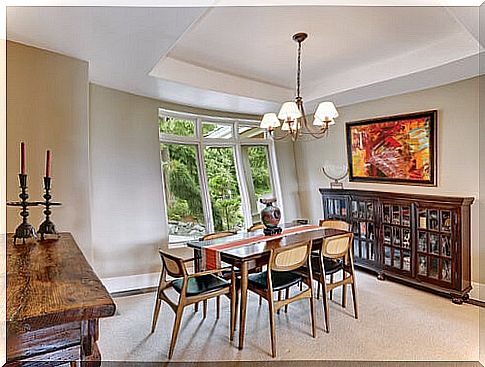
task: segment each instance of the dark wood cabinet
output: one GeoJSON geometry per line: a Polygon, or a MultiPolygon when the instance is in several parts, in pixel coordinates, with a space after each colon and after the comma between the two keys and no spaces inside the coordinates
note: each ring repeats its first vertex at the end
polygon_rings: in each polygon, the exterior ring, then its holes
{"type": "Polygon", "coordinates": [[[467,299],[471,288],[470,207],[475,198],[470,197],[451,197],[343,189],[320,189],[323,201],[324,219],[340,219],[350,223],[354,234],[353,252],[356,266],[378,273],[380,280],[389,277],[419,288],[450,296],[457,304],[467,299]]]}
{"type": "Polygon", "coordinates": [[[83,255],[70,233],[61,233],[58,239],[39,241],[30,240],[23,244],[14,244],[13,235],[8,233],[7,244],[7,289],[6,320],[7,340],[6,344],[7,356],[7,366],[51,366],[62,365],[68,362],[81,361],[83,366],[101,366],[101,356],[97,344],[99,333],[98,322],[99,318],[112,316],[115,312],[116,306],[109,294],[83,255]]]}

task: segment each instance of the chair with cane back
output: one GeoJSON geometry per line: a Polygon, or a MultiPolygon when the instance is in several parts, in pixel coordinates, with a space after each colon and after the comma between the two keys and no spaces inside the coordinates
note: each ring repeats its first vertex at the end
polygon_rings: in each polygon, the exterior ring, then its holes
{"type": "MultiPolygon", "coordinates": [[[[227,230],[227,231],[216,232],[207,234],[199,238],[200,241],[206,241],[231,236],[236,234],[236,232],[227,230]]],[[[216,317],[218,320],[220,313],[220,299],[219,295],[216,299],[216,317]]],[[[205,319],[207,315],[207,299],[203,303],[203,318],[205,319]]],[[[232,272],[228,271],[223,272],[223,277],[227,279],[230,277],[232,272]]],[[[197,312],[198,310],[198,302],[194,304],[194,311],[197,312]]]]}
{"type": "MultiPolygon", "coordinates": [[[[352,249],[353,233],[347,233],[345,234],[329,237],[323,240],[319,255],[319,266],[313,268],[313,274],[315,278],[323,286],[323,302],[325,317],[326,332],[329,333],[329,314],[327,292],[332,291],[335,287],[343,286],[342,303],[342,307],[346,307],[346,286],[350,283],[353,299],[354,313],[354,317],[358,319],[358,312],[356,292],[355,276],[352,249]],[[336,273],[341,270],[343,271],[342,279],[334,282],[333,277],[328,284],[326,280],[327,275],[336,273]]],[[[313,257],[312,263],[316,263],[313,257]]]]}
{"type": "MultiPolygon", "coordinates": [[[[337,229],[349,232],[351,231],[351,227],[349,223],[341,220],[323,219],[319,221],[319,227],[326,228],[337,229]]],[[[326,267],[328,269],[333,269],[336,264],[334,264],[327,259],[323,259],[327,262],[326,267]]],[[[335,273],[330,271],[328,274],[330,275],[330,282],[333,282],[335,273]]],[[[320,284],[317,290],[317,299],[319,299],[320,293],[320,284]]],[[[333,298],[333,291],[330,291],[329,296],[330,300],[334,299],[333,298]]],[[[345,288],[344,286],[342,292],[345,292],[345,288]]],[[[312,254],[313,256],[317,255],[318,258],[318,254],[312,254]]],[[[342,298],[345,295],[342,293],[342,298]]]]}
{"type": "Polygon", "coordinates": [[[248,289],[259,295],[267,301],[269,306],[272,356],[276,357],[276,342],[274,314],[281,308],[293,302],[303,299],[309,299],[310,303],[310,314],[312,330],[312,336],[316,337],[315,320],[315,313],[313,295],[311,263],[310,259],[311,245],[310,241],[293,246],[272,249],[266,271],[248,276],[248,289]],[[290,287],[301,281],[305,282],[307,288],[293,296],[280,300],[274,300],[273,293],[290,287]],[[309,270],[306,277],[301,274],[294,271],[299,268],[306,263],[309,270]]]}
{"type": "Polygon", "coordinates": [[[152,322],[151,334],[155,331],[157,321],[161,306],[162,301],[168,304],[175,313],[175,318],[169,350],[168,359],[172,357],[176,342],[184,309],[189,305],[223,295],[227,295],[230,299],[230,340],[233,340],[235,325],[235,296],[236,292],[235,287],[235,280],[234,271],[230,282],[218,276],[222,269],[211,270],[189,274],[186,268],[186,263],[194,259],[185,260],[179,257],[172,255],[160,250],[160,254],[162,261],[162,271],[158,288],[152,322]],[[165,293],[170,288],[176,291],[179,295],[177,304],[172,301],[165,293]],[[167,281],[167,275],[176,279],[167,281]]]}

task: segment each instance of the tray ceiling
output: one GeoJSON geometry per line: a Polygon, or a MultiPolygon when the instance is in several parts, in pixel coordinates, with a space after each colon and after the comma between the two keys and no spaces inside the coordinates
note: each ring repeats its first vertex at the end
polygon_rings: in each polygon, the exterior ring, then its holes
{"type": "Polygon", "coordinates": [[[303,45],[302,95],[309,104],[331,97],[340,105],[426,88],[478,75],[478,55],[481,49],[478,39],[478,7],[359,7],[325,6],[281,6],[274,7],[158,8],[83,7],[7,7],[7,38],[89,61],[90,81],[106,86],[151,97],[204,108],[259,114],[278,108],[280,103],[294,96],[296,56],[296,45],[291,39],[292,34],[302,30],[310,35],[303,45]]]}

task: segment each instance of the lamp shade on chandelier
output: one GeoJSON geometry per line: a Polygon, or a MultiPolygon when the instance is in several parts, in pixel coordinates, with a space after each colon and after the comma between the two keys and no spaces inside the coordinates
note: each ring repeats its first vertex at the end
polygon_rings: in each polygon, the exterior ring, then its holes
{"type": "Polygon", "coordinates": [[[328,127],[335,124],[335,120],[339,115],[334,103],[328,101],[320,103],[315,112],[312,126],[307,121],[302,98],[300,94],[301,62],[301,43],[309,36],[305,33],[298,33],[293,36],[293,40],[298,43],[298,49],[296,91],[296,96],[295,101],[289,101],[283,103],[278,114],[272,113],[265,113],[259,127],[267,129],[271,135],[279,127],[283,134],[278,134],[278,139],[283,139],[290,136],[293,141],[304,135],[308,135],[316,139],[324,137],[328,127]]]}

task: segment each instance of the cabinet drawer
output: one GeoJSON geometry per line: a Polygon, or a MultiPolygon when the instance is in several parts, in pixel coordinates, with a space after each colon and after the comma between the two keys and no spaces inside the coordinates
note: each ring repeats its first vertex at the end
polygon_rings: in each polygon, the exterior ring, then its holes
{"type": "Polygon", "coordinates": [[[81,338],[81,325],[78,321],[66,324],[58,325],[42,329],[31,331],[20,331],[27,328],[16,328],[15,325],[9,325],[7,333],[7,358],[8,362],[20,359],[32,358],[38,355],[50,353],[75,346],[79,349],[81,338]]]}

